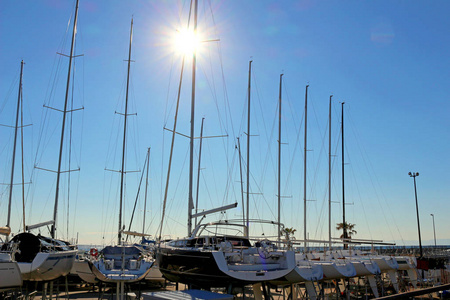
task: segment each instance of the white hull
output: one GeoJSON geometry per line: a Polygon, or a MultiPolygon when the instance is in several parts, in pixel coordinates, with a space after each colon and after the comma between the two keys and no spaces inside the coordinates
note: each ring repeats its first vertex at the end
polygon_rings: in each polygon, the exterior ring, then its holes
{"type": "Polygon", "coordinates": [[[131,283],[143,280],[149,272],[154,262],[153,260],[148,258],[138,247],[132,246],[123,246],[106,246],[99,254],[99,258],[88,260],[89,267],[97,279],[103,282],[114,283],[119,283],[123,282],[127,283],[131,283]]]}
{"type": "Polygon", "coordinates": [[[380,268],[376,262],[369,257],[363,256],[359,256],[356,251],[346,250],[341,250],[337,251],[330,251],[326,253],[326,257],[328,257],[333,260],[351,262],[355,268],[356,272],[356,276],[363,276],[376,275],[381,273],[380,268]]]}
{"type": "Polygon", "coordinates": [[[12,261],[0,261],[0,292],[6,291],[8,290],[17,288],[22,286],[22,277],[17,263],[12,261]]]}
{"type": "Polygon", "coordinates": [[[99,282],[95,275],[93,273],[91,269],[87,260],[75,260],[73,268],[73,271],[84,281],[89,283],[94,284],[99,282]]]}
{"type": "MultiPolygon", "coordinates": [[[[321,265],[315,264],[310,261],[306,260],[303,254],[296,253],[295,255],[296,265],[293,272],[286,276],[287,281],[284,284],[288,284],[304,282],[311,282],[321,280],[323,277],[323,269],[321,265]]],[[[274,284],[283,284],[283,283],[279,282],[275,282],[274,284]]]]}
{"type": "Polygon", "coordinates": [[[19,267],[22,274],[23,280],[34,281],[50,281],[58,278],[58,277],[67,275],[71,271],[77,252],[76,250],[72,250],[68,251],[64,251],[54,252],[48,253],[40,252],[36,255],[31,263],[23,262],[18,262],[19,267]]]}
{"type": "Polygon", "coordinates": [[[243,261],[239,252],[234,252],[230,253],[221,251],[214,251],[212,254],[220,271],[233,278],[242,281],[251,283],[258,282],[287,280],[285,279],[294,273],[295,265],[295,256],[293,251],[279,252],[271,252],[271,257],[266,259],[262,258],[259,254],[253,254],[247,253],[242,256],[243,261]]]}
{"type": "Polygon", "coordinates": [[[416,269],[417,265],[417,262],[415,257],[409,256],[396,256],[395,259],[397,262],[398,266],[398,270],[403,270],[416,269]]]}
{"type": "Polygon", "coordinates": [[[324,275],[322,266],[306,261],[300,262],[302,261],[297,261],[296,264],[297,264],[296,269],[295,269],[297,273],[302,279],[302,281],[315,281],[320,280],[322,279],[324,275]]]}
{"type": "Polygon", "coordinates": [[[356,270],[354,266],[351,262],[326,261],[312,261],[312,263],[322,266],[323,270],[323,280],[341,279],[345,278],[356,277],[356,270]]]}
{"type": "Polygon", "coordinates": [[[382,256],[370,256],[370,258],[371,260],[376,262],[380,269],[382,273],[386,272],[394,270],[394,271],[398,270],[399,266],[395,258],[394,257],[382,256]]]}
{"type": "Polygon", "coordinates": [[[136,269],[122,268],[109,267],[109,262],[102,259],[96,260],[98,261],[89,262],[89,265],[93,273],[97,279],[103,282],[112,282],[116,283],[119,282],[123,282],[130,283],[139,281],[145,278],[149,272],[154,262],[144,260],[137,262],[138,266],[136,269]]]}
{"type": "Polygon", "coordinates": [[[363,260],[365,259],[360,260],[356,258],[354,259],[349,260],[353,265],[355,268],[356,272],[356,276],[360,277],[361,276],[376,275],[381,273],[381,271],[377,264],[373,261],[369,260],[363,260]]]}

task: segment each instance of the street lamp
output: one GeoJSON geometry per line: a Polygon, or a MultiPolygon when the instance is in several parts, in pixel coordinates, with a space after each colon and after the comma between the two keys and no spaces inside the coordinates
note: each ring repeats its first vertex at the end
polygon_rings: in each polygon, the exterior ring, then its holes
{"type": "Polygon", "coordinates": [[[414,179],[414,184],[415,196],[416,206],[417,220],[418,226],[419,244],[420,258],[424,257],[423,256],[422,246],[421,239],[420,227],[419,214],[417,196],[416,182],[415,177],[420,175],[419,174],[418,172],[409,172],[408,175],[414,179]]]}
{"type": "Polygon", "coordinates": [[[437,247],[436,240],[436,236],[435,225],[434,214],[430,214],[432,218],[433,222],[433,228],[434,236],[434,240],[435,248],[437,247]]]}

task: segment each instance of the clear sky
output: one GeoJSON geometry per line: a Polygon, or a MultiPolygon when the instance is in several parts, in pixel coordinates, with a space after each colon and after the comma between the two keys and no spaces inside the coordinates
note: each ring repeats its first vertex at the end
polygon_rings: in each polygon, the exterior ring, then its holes
{"type": "MultiPolygon", "coordinates": [[[[407,172],[419,172],[417,187],[423,244],[433,244],[432,213],[435,217],[438,244],[450,244],[448,209],[450,181],[447,172],[450,168],[449,150],[450,40],[449,1],[226,1],[199,1],[199,31],[204,40],[221,40],[202,43],[198,56],[195,133],[199,137],[201,118],[205,118],[204,136],[228,135],[204,140],[198,209],[208,209],[239,201],[238,208],[226,212],[226,218],[242,218],[239,162],[235,148],[236,137],[240,137],[244,175],[246,159],[248,61],[253,59],[250,164],[251,218],[277,219],[277,161],[279,76],[283,72],[282,107],[282,222],[297,229],[296,238],[303,239],[303,188],[304,110],[305,86],[309,84],[308,108],[307,197],[307,231],[309,238],[326,240],[328,236],[327,158],[328,154],[328,97],[333,94],[332,115],[332,223],[334,238],[340,235],[334,228],[342,219],[341,160],[340,130],[341,104],[344,100],[346,220],[356,224],[357,238],[380,239],[403,245],[418,244],[413,180],[407,172]]],[[[174,34],[187,23],[189,1],[142,1],[80,0],[76,50],[77,55],[70,94],[74,108],[85,107],[73,115],[70,169],[80,168],[79,173],[63,174],[58,217],[58,237],[72,239],[78,235],[80,244],[98,244],[115,242],[118,223],[119,174],[104,169],[120,170],[123,115],[124,106],[130,22],[134,16],[129,114],[129,119],[126,171],[142,170],[147,150],[151,146],[149,197],[146,213],[146,231],[154,236],[160,221],[170,146],[171,133],[162,128],[172,128],[182,56],[173,47],[174,34]]],[[[63,109],[68,59],[55,53],[69,54],[74,1],[0,1],[0,124],[14,125],[21,59],[25,61],[23,81],[24,124],[34,124],[24,129],[25,182],[32,182],[26,185],[26,224],[33,224],[51,220],[55,190],[55,175],[34,167],[56,170],[61,114],[42,105],[63,109]]],[[[175,139],[174,161],[168,195],[167,216],[163,235],[186,236],[188,185],[188,139],[179,135],[175,139]]],[[[185,67],[177,132],[189,134],[191,79],[189,58],[185,67]]],[[[0,127],[0,181],[6,184],[10,181],[13,129],[0,127]]],[[[124,223],[129,223],[140,175],[130,171],[126,177],[124,223]]],[[[22,231],[21,185],[15,185],[13,192],[12,232],[22,231]]],[[[1,185],[0,224],[5,225],[9,186],[1,185]]],[[[143,200],[141,196],[132,229],[141,231],[143,219],[143,200]]],[[[14,181],[21,183],[19,151],[14,181]]],[[[63,170],[69,169],[69,155],[66,147],[63,170]]],[[[199,143],[196,139],[194,165],[197,169],[199,143]]],[[[225,216],[215,215],[205,220],[213,220],[225,216]]],[[[262,233],[257,226],[254,233],[262,233]]]]}

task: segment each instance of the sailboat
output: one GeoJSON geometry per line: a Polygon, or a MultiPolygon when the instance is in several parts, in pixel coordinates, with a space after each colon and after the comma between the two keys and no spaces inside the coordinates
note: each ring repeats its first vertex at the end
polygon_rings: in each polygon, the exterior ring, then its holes
{"type": "MultiPolygon", "coordinates": [[[[307,253],[306,255],[309,260],[313,263],[322,267],[323,271],[323,276],[322,280],[338,279],[345,278],[354,277],[356,273],[355,267],[350,262],[339,260],[333,260],[330,256],[307,253]]],[[[305,246],[305,253],[307,249],[307,241],[306,234],[307,236],[306,223],[306,204],[307,200],[306,195],[306,167],[307,159],[306,161],[307,153],[307,106],[308,86],[307,84],[305,94],[305,134],[304,157],[304,224],[305,228],[304,232],[305,246]]]]}
{"type": "MultiPolygon", "coordinates": [[[[331,251],[331,169],[331,100],[332,96],[330,96],[329,121],[330,126],[329,131],[329,215],[329,237],[330,249],[324,254],[335,261],[346,261],[350,263],[354,266],[356,272],[356,276],[366,276],[373,292],[375,297],[378,297],[378,290],[375,276],[385,272],[387,272],[396,290],[398,291],[398,284],[395,274],[395,270],[399,268],[395,260],[389,257],[374,255],[362,255],[358,252],[354,250],[345,249],[348,241],[348,237],[345,226],[343,226],[344,250],[331,251]]],[[[342,148],[342,182],[343,204],[343,224],[346,224],[345,217],[344,169],[344,101],[341,104],[341,136],[342,140],[341,144],[342,148]]]]}
{"type": "Polygon", "coordinates": [[[53,219],[49,221],[25,227],[23,232],[16,235],[7,243],[2,246],[2,251],[6,251],[10,252],[13,259],[17,262],[21,272],[23,280],[34,281],[51,281],[61,276],[67,275],[72,268],[77,252],[71,244],[56,238],[56,222],[58,207],[59,190],[63,151],[66,116],[68,112],[68,101],[69,97],[72,60],[74,56],[74,50],[76,31],[78,12],[78,0],[77,1],[75,11],[75,15],[72,36],[66,89],[62,123],[58,165],[57,172],[55,198],[53,214],[53,219]],[[50,237],[46,237],[39,234],[35,235],[29,231],[51,224],[50,237]]]}
{"type": "Polygon", "coordinates": [[[131,51],[133,28],[133,18],[131,22],[128,61],[128,67],[126,93],[124,117],[123,139],[121,168],[120,172],[121,176],[119,213],[118,236],[118,241],[117,245],[113,245],[107,246],[101,250],[98,257],[92,257],[88,262],[91,270],[97,279],[103,282],[117,283],[118,294],[123,294],[124,290],[124,284],[140,281],[148,274],[153,264],[153,260],[149,257],[147,252],[140,248],[134,245],[126,245],[121,237],[124,232],[122,225],[122,215],[124,192],[125,159],[126,147],[127,118],[128,114],[128,95],[130,75],[131,51]]]}
{"type": "MultiPolygon", "coordinates": [[[[273,284],[282,285],[304,282],[309,296],[313,299],[317,298],[312,282],[320,280],[323,278],[323,267],[310,261],[309,261],[303,253],[295,253],[295,265],[294,271],[287,278],[288,280],[284,282],[280,281],[274,281],[273,284]]],[[[279,108],[278,147],[278,218],[280,218],[281,182],[281,143],[282,145],[281,136],[281,120],[282,112],[281,114],[282,100],[282,78],[283,74],[280,75],[279,98],[279,108]]],[[[306,144],[306,128],[305,130],[305,146],[306,144]]],[[[305,104],[307,100],[305,97],[305,104]]],[[[306,171],[306,164],[305,169],[306,171]]]]}
{"type": "MultiPolygon", "coordinates": [[[[0,253],[0,292],[5,291],[16,288],[22,286],[22,278],[18,264],[12,260],[10,253],[0,253]]],[[[0,235],[4,235],[7,240],[11,232],[10,223],[11,212],[12,198],[13,184],[14,178],[14,170],[16,149],[17,139],[19,124],[19,114],[21,110],[22,91],[22,87],[23,69],[24,62],[22,60],[21,65],[20,78],[18,95],[16,115],[16,122],[15,127],[13,152],[11,172],[11,178],[9,198],[7,223],[5,227],[0,227],[0,235]]]]}
{"type": "MultiPolygon", "coordinates": [[[[195,88],[196,54],[194,50],[193,56],[192,81],[190,152],[188,222],[187,226],[188,232],[188,237],[163,243],[162,241],[157,250],[157,260],[161,273],[169,280],[203,288],[224,287],[230,292],[236,287],[279,279],[291,273],[295,266],[294,251],[279,251],[274,243],[266,240],[253,245],[248,237],[248,228],[241,220],[237,222],[231,220],[206,223],[200,223],[192,230],[192,220],[198,217],[203,217],[210,214],[227,210],[236,207],[236,203],[194,214],[192,213],[193,207],[192,186],[193,180],[193,145],[195,88]]],[[[167,194],[177,120],[178,109],[175,114],[174,128],[172,132],[172,143],[165,192],[163,210],[163,221],[167,194]]],[[[194,36],[197,30],[197,14],[198,0],[193,0],[194,36]]],[[[177,109],[180,97],[178,92],[177,109]]],[[[161,231],[164,226],[160,226],[161,231]]]]}

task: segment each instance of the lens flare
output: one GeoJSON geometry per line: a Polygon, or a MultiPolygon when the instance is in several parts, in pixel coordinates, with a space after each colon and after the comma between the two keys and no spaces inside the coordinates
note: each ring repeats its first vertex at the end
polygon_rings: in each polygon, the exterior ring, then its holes
{"type": "Polygon", "coordinates": [[[175,37],[175,42],[174,46],[176,51],[182,54],[192,54],[196,51],[197,51],[199,43],[198,37],[199,36],[193,32],[195,31],[184,29],[182,29],[177,31],[177,33],[175,37]]]}

